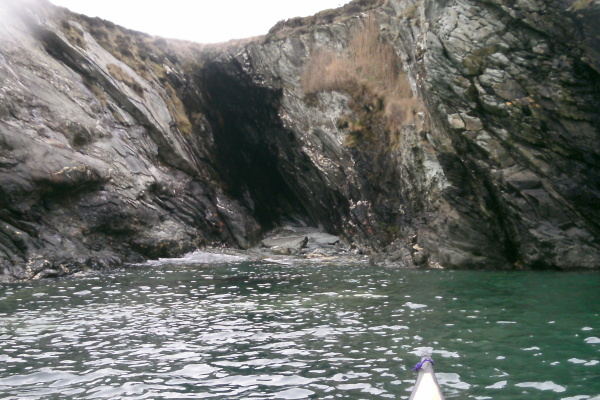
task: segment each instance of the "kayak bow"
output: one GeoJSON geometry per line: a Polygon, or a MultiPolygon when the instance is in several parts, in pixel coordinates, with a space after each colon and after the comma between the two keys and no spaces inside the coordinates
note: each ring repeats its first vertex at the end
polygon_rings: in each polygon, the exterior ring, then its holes
{"type": "Polygon", "coordinates": [[[414,369],[419,371],[418,377],[409,400],[444,400],[444,398],[435,375],[433,367],[433,361],[429,355],[424,355],[421,360],[421,362],[416,365],[414,369]]]}

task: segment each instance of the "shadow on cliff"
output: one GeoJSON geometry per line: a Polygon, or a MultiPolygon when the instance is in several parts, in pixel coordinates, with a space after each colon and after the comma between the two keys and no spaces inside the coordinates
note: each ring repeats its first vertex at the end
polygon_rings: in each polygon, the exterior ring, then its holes
{"type": "MultiPolygon", "coordinates": [[[[278,114],[281,90],[256,86],[234,59],[227,63],[211,62],[197,71],[194,77],[204,89],[205,98],[207,105],[201,108],[214,130],[214,149],[217,164],[214,169],[219,173],[228,193],[250,210],[252,215],[266,230],[286,222],[309,224],[315,223],[302,201],[299,193],[295,192],[278,158],[277,143],[287,142],[290,147],[294,146],[294,134],[283,127],[278,114]]],[[[188,102],[187,107],[193,106],[193,102],[188,102]]]]}

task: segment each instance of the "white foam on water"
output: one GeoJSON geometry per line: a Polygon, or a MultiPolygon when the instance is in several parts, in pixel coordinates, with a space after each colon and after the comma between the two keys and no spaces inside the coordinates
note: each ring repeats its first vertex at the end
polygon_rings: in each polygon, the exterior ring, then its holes
{"type": "Polygon", "coordinates": [[[416,355],[420,357],[427,355],[431,355],[433,351],[433,348],[431,347],[416,347],[414,350],[409,352],[410,353],[416,355]]]}
{"type": "Polygon", "coordinates": [[[596,360],[592,360],[590,361],[574,358],[572,358],[568,360],[568,361],[575,364],[582,364],[585,366],[594,366],[600,363],[600,361],[596,360]]]}
{"type": "Polygon", "coordinates": [[[6,363],[4,362],[22,363],[26,362],[26,360],[22,358],[14,358],[8,355],[0,355],[0,362],[6,363]]]}
{"type": "Polygon", "coordinates": [[[355,294],[354,297],[373,298],[386,298],[390,296],[385,295],[379,295],[368,293],[358,293],[360,294],[355,294]]]}
{"type": "Polygon", "coordinates": [[[415,303],[409,302],[408,302],[403,305],[412,309],[418,309],[427,307],[427,305],[415,303]]]}
{"type": "Polygon", "coordinates": [[[532,388],[544,391],[552,391],[558,393],[566,392],[566,388],[551,381],[547,381],[543,382],[524,382],[514,385],[518,387],[528,388],[532,388]]]}
{"type": "Polygon", "coordinates": [[[592,344],[600,344],[600,338],[596,337],[590,337],[585,339],[585,343],[592,344]]]}
{"type": "Polygon", "coordinates": [[[435,350],[435,353],[440,355],[445,358],[460,358],[460,357],[459,353],[455,352],[448,351],[444,350],[435,350]]]}
{"type": "Polygon", "coordinates": [[[470,388],[472,386],[465,382],[461,381],[459,374],[453,373],[440,373],[436,372],[436,376],[440,385],[443,386],[453,387],[452,388],[465,390],[470,388]]]}
{"type": "Polygon", "coordinates": [[[274,396],[275,399],[304,399],[308,398],[316,392],[311,391],[311,390],[299,388],[291,388],[275,393],[274,396]]]}
{"type": "Polygon", "coordinates": [[[278,259],[272,258],[265,258],[263,261],[276,264],[287,265],[293,265],[295,262],[295,260],[290,258],[276,258],[278,259]]]}
{"type": "Polygon", "coordinates": [[[396,325],[392,326],[382,326],[382,328],[388,329],[396,331],[397,330],[406,330],[411,329],[407,326],[403,325],[396,325]]]}
{"type": "Polygon", "coordinates": [[[492,385],[486,387],[486,389],[502,389],[506,387],[508,382],[509,381],[503,380],[505,381],[500,381],[492,385]]]}
{"type": "Polygon", "coordinates": [[[590,331],[594,329],[591,327],[584,327],[580,330],[585,331],[590,331]]]}
{"type": "Polygon", "coordinates": [[[217,371],[217,369],[206,364],[188,364],[181,369],[176,371],[170,372],[169,375],[176,376],[180,376],[193,378],[197,378],[203,376],[205,376],[217,371]]]}
{"type": "MultiPolygon", "coordinates": [[[[459,353],[445,350],[435,350],[431,347],[417,347],[413,350],[408,353],[414,354],[418,356],[431,355],[439,355],[444,358],[460,358],[459,353]]],[[[415,336],[421,339],[417,339],[422,341],[422,337],[415,336]]]]}
{"type": "Polygon", "coordinates": [[[198,264],[196,263],[207,264],[214,264],[238,262],[242,262],[248,260],[248,257],[218,253],[207,252],[198,250],[191,253],[189,253],[180,258],[162,258],[149,261],[145,264],[153,266],[161,266],[167,264],[174,265],[198,264]]]}

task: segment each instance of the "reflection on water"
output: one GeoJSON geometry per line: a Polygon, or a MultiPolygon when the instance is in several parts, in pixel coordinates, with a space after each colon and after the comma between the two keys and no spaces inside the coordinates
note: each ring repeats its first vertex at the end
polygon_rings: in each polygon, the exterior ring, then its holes
{"type": "Polygon", "coordinates": [[[265,264],[229,259],[227,264],[158,263],[109,274],[27,284],[0,286],[0,397],[4,399],[338,399],[408,399],[415,377],[411,369],[424,347],[432,349],[440,382],[448,399],[558,399],[581,400],[600,399],[600,274],[582,274],[380,270],[365,265],[265,264]]]}

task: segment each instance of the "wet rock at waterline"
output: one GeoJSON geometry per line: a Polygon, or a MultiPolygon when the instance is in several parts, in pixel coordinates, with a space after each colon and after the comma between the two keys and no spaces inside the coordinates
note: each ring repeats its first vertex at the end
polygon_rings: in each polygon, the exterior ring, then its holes
{"type": "Polygon", "coordinates": [[[260,247],[268,252],[283,254],[306,256],[344,255],[348,255],[356,253],[349,245],[342,243],[339,237],[319,231],[318,228],[293,226],[284,226],[267,233],[265,237],[261,242],[260,247]]]}
{"type": "Polygon", "coordinates": [[[292,236],[290,237],[264,239],[261,243],[261,245],[268,248],[279,249],[284,252],[290,253],[291,252],[298,252],[305,247],[308,242],[308,236],[292,236]]]}
{"type": "Polygon", "coordinates": [[[2,281],[65,275],[88,268],[109,268],[122,263],[176,256],[213,243],[246,249],[260,244],[267,232],[290,223],[315,227],[336,237],[350,249],[371,254],[376,264],[452,268],[598,268],[600,264],[599,77],[598,6],[596,2],[475,0],[353,2],[340,9],[279,23],[264,37],[212,46],[162,39],[121,28],[109,22],[75,15],[41,0],[0,3],[4,23],[0,27],[0,257],[2,281]]]}

